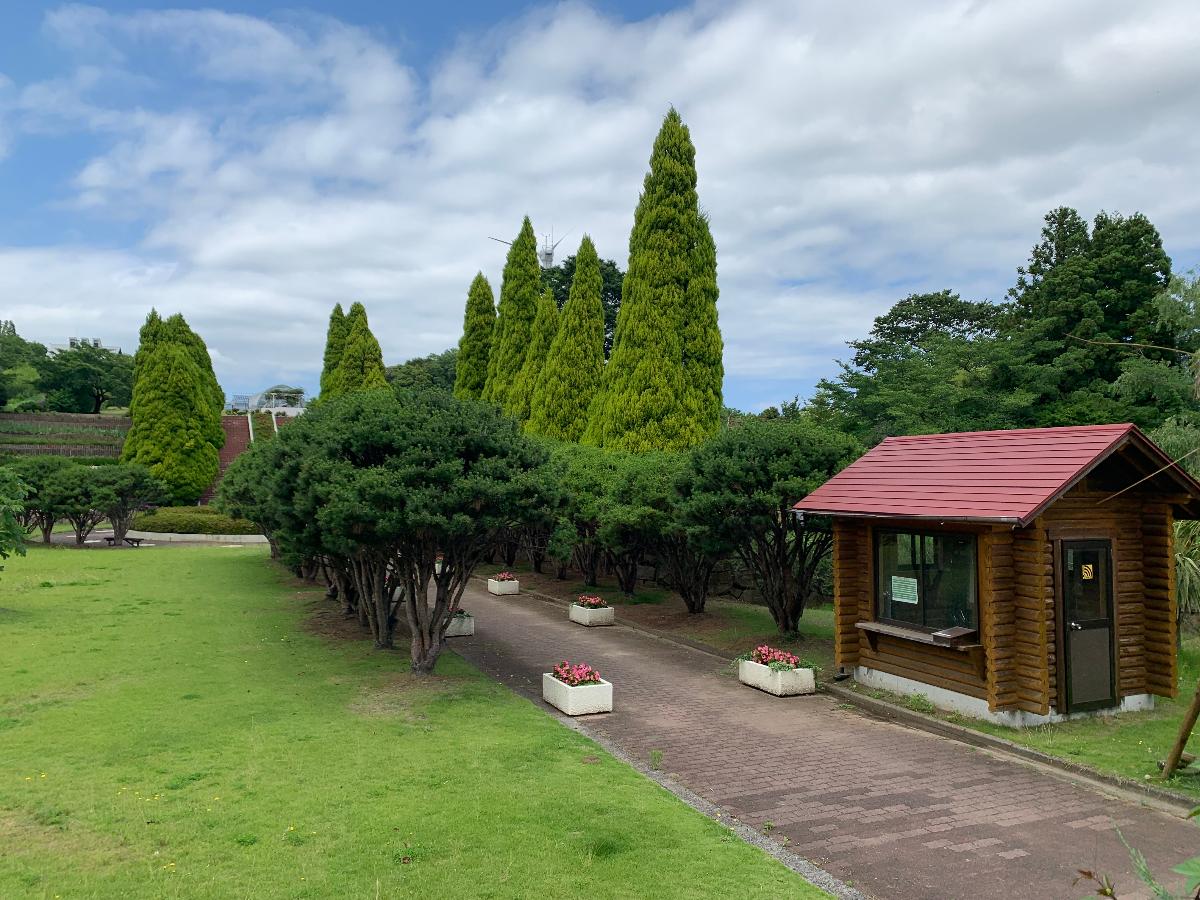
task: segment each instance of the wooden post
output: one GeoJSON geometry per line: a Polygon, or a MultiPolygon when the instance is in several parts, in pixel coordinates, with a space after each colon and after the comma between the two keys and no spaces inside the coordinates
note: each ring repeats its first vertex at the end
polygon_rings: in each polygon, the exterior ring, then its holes
{"type": "Polygon", "coordinates": [[[1191,703],[1182,723],[1177,738],[1163,767],[1163,778],[1170,778],[1177,768],[1193,729],[1200,715],[1200,683],[1199,681],[1191,703]]]}

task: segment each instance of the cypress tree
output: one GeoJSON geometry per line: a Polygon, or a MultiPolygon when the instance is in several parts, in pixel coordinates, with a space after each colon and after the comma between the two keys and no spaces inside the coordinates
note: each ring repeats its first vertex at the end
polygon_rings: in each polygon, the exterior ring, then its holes
{"type": "Polygon", "coordinates": [[[460,399],[479,399],[485,386],[496,319],[496,314],[493,291],[481,272],[475,276],[469,289],[464,318],[463,336],[460,340],[456,364],[456,376],[453,394],[460,399]]]}
{"type": "Polygon", "coordinates": [[[523,365],[531,336],[532,327],[541,293],[541,271],[537,256],[536,240],[530,220],[526,215],[519,234],[510,247],[505,264],[500,294],[496,332],[491,346],[487,381],[481,398],[505,409],[508,394],[523,365]]]}
{"type": "Polygon", "coordinates": [[[205,419],[207,439],[219,449],[223,446],[225,437],[221,422],[221,418],[224,408],[224,393],[217,380],[207,348],[203,340],[188,324],[182,315],[177,313],[168,318],[163,324],[164,339],[181,345],[192,359],[200,373],[202,390],[207,398],[211,415],[205,419]]]}
{"type": "MultiPolygon", "coordinates": [[[[134,357],[134,364],[131,384],[136,385],[139,375],[144,369],[146,360],[155,346],[163,339],[163,322],[156,309],[152,308],[139,332],[139,345],[134,357]]],[[[130,416],[134,416],[136,395],[130,401],[130,416]]]]}
{"type": "Polygon", "coordinates": [[[568,298],[561,313],[558,331],[552,344],[530,404],[531,411],[527,429],[530,433],[565,441],[579,441],[587,424],[588,413],[602,378],[604,361],[605,318],[602,300],[603,281],[598,256],[591,238],[585,234],[577,255],[568,298]]]}
{"type": "Polygon", "coordinates": [[[195,502],[216,477],[219,469],[218,450],[209,439],[209,420],[212,415],[212,399],[203,375],[186,346],[177,341],[161,341],[147,349],[139,376],[134,386],[134,404],[137,414],[127,435],[122,454],[123,461],[142,464],[170,487],[175,502],[182,504],[195,502]]]}
{"type": "Polygon", "coordinates": [[[330,316],[323,359],[323,367],[318,388],[322,396],[328,391],[333,374],[336,370],[342,354],[348,329],[345,315],[340,302],[335,304],[330,316]]]}
{"type": "Polygon", "coordinates": [[[719,329],[717,309],[716,248],[706,216],[699,214],[695,218],[696,236],[692,249],[691,276],[685,293],[681,329],[685,384],[687,389],[684,410],[700,440],[719,431],[723,401],[723,339],[719,329]]]}
{"type": "Polygon", "coordinates": [[[695,151],[686,126],[672,107],[666,117],[654,144],[630,238],[630,263],[622,288],[622,301],[611,358],[606,367],[601,390],[592,407],[583,440],[589,444],[634,451],[683,449],[698,444],[716,428],[716,417],[709,417],[714,378],[713,353],[719,361],[720,345],[715,319],[715,250],[699,209],[696,188],[695,151]],[[688,377],[700,376],[700,384],[693,393],[688,377]],[[698,324],[684,321],[699,314],[698,324]]]}
{"type": "Polygon", "coordinates": [[[329,396],[340,396],[354,392],[388,388],[380,345],[370,330],[365,311],[361,304],[355,303],[347,317],[349,329],[338,366],[333,374],[329,388],[329,396]]]}
{"type": "Polygon", "coordinates": [[[505,413],[520,422],[529,420],[531,402],[547,357],[558,330],[559,322],[558,310],[552,290],[546,289],[539,300],[530,339],[524,362],[509,392],[505,406],[505,413]]]}

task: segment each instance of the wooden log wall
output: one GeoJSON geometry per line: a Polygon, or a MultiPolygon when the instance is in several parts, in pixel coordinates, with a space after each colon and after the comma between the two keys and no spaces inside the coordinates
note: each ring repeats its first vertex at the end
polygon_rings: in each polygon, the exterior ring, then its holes
{"type": "Polygon", "coordinates": [[[981,536],[979,589],[980,597],[981,638],[986,651],[987,697],[990,710],[1016,708],[1021,699],[1018,681],[1016,607],[1012,600],[1015,585],[1013,569],[1013,534],[1010,528],[998,528],[989,534],[981,536]]]}
{"type": "Polygon", "coordinates": [[[1162,503],[1147,503],[1142,508],[1144,612],[1144,635],[1145,685],[1150,693],[1168,697],[1176,696],[1178,688],[1177,653],[1177,601],[1174,558],[1174,523],[1171,507],[1162,503]]]}
{"type": "Polygon", "coordinates": [[[1015,692],[1015,700],[1011,703],[1015,708],[1038,714],[1048,714],[1051,700],[1051,667],[1054,609],[1053,563],[1045,529],[1038,521],[1026,528],[1012,532],[1011,603],[1013,607],[1012,665],[1013,675],[1011,685],[1015,692]]]}
{"type": "Polygon", "coordinates": [[[863,608],[869,610],[873,593],[869,582],[871,542],[867,524],[861,520],[837,519],[834,523],[834,540],[833,563],[835,614],[835,663],[848,668],[858,665],[860,635],[855,623],[864,620],[863,608]]]}

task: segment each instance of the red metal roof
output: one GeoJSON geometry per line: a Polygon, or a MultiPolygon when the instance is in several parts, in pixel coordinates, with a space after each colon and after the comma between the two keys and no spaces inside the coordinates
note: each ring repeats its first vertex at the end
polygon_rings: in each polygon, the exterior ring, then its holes
{"type": "MultiPolygon", "coordinates": [[[[1169,466],[1172,461],[1132,424],[1119,424],[894,437],[888,438],[795,505],[796,510],[835,515],[1008,522],[1026,525],[1117,448],[1132,440],[1160,466],[1169,466]]],[[[1200,486],[1175,466],[1169,471],[1187,492],[1200,497],[1200,486]]]]}

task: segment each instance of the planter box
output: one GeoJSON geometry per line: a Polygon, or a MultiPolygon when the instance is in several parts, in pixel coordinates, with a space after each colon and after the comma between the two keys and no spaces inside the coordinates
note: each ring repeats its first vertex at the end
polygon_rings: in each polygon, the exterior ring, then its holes
{"type": "Polygon", "coordinates": [[[613,607],[592,608],[584,607],[572,602],[569,609],[569,620],[585,626],[598,626],[613,625],[615,621],[615,611],[613,607]]]}
{"type": "Polygon", "coordinates": [[[602,680],[597,684],[571,686],[556,678],[550,673],[543,673],[543,699],[567,715],[571,716],[591,714],[612,711],[612,683],[602,680]]]}
{"type": "Polygon", "coordinates": [[[466,616],[453,616],[446,630],[446,637],[463,636],[471,636],[475,633],[474,616],[468,615],[466,616]]]}
{"type": "Polygon", "coordinates": [[[788,670],[773,670],[768,666],[748,660],[740,660],[739,665],[739,680],[743,683],[776,696],[790,696],[816,693],[814,669],[802,668],[788,670]]]}
{"type": "Polygon", "coordinates": [[[519,581],[499,581],[489,578],[488,581],[488,589],[490,593],[497,595],[511,595],[519,593],[519,581]]]}

